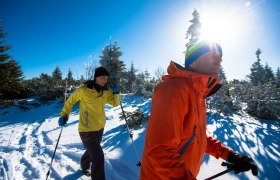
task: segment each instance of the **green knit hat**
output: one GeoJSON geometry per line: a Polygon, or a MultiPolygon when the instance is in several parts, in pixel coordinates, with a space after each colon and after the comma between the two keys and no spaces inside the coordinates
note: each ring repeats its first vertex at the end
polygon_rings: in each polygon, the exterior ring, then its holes
{"type": "Polygon", "coordinates": [[[205,54],[211,51],[213,52],[217,52],[221,58],[222,56],[222,51],[221,47],[218,43],[209,41],[200,41],[195,43],[194,43],[188,46],[185,55],[185,67],[189,67],[189,65],[193,63],[195,61],[200,57],[205,54]]]}

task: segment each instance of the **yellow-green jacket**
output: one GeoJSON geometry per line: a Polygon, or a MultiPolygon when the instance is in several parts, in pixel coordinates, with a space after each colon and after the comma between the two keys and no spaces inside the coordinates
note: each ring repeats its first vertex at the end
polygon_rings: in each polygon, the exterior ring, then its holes
{"type": "Polygon", "coordinates": [[[106,119],[104,108],[105,104],[108,103],[115,107],[119,105],[120,101],[120,95],[118,94],[113,94],[111,90],[104,90],[102,95],[101,91],[99,94],[95,89],[93,89],[87,88],[87,85],[83,85],[79,88],[69,97],[64,106],[61,113],[61,117],[67,116],[69,115],[74,104],[80,101],[79,107],[80,109],[78,129],[79,132],[84,132],[97,131],[105,127],[106,119]]]}

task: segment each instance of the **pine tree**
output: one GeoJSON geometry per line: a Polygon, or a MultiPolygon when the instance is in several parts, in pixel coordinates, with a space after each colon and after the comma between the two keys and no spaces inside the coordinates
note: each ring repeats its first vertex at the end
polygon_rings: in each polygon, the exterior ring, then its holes
{"type": "Polygon", "coordinates": [[[235,80],[230,83],[230,93],[234,100],[234,105],[236,109],[243,110],[249,114],[258,118],[265,119],[280,119],[280,110],[279,112],[280,104],[280,84],[273,81],[269,81],[264,84],[252,85],[254,84],[244,81],[242,82],[235,80]]]}
{"type": "Polygon", "coordinates": [[[251,87],[251,91],[249,94],[249,98],[248,98],[246,111],[251,115],[262,119],[279,119],[280,117],[280,110],[279,112],[280,104],[280,98],[279,94],[280,90],[280,86],[279,83],[275,83],[272,81],[270,81],[264,84],[260,84],[256,86],[251,87]]]}
{"type": "Polygon", "coordinates": [[[62,83],[62,73],[59,67],[57,66],[54,70],[52,74],[53,84],[54,89],[56,87],[61,87],[62,83]]]}
{"type": "Polygon", "coordinates": [[[186,38],[188,42],[187,42],[185,46],[187,47],[189,45],[198,41],[199,41],[200,36],[201,32],[201,25],[199,12],[195,9],[192,14],[193,18],[193,19],[188,22],[191,22],[192,23],[189,27],[186,34],[186,38]]]}
{"type": "Polygon", "coordinates": [[[34,77],[34,78],[26,80],[25,79],[23,83],[25,87],[25,89],[26,89],[28,93],[28,97],[35,96],[38,91],[39,87],[39,83],[40,81],[38,77],[34,77]]]}
{"type": "Polygon", "coordinates": [[[53,81],[51,76],[47,74],[43,73],[41,73],[39,77],[35,77],[29,80],[27,80],[26,79],[25,84],[30,94],[28,95],[33,96],[38,96],[42,101],[46,101],[50,100],[55,99],[54,94],[53,81]]]}
{"type": "Polygon", "coordinates": [[[109,84],[111,84],[111,86],[116,83],[119,83],[125,71],[125,65],[124,63],[120,58],[122,55],[123,54],[118,45],[116,41],[114,44],[106,45],[102,52],[102,54],[100,57],[100,65],[104,67],[108,70],[110,75],[109,78],[109,84]]]}
{"type": "Polygon", "coordinates": [[[252,87],[253,87],[252,83],[245,81],[234,80],[230,82],[229,81],[229,86],[231,97],[233,98],[233,102],[235,109],[244,111],[245,109],[246,111],[246,103],[250,100],[252,92],[252,87]]]}
{"type": "Polygon", "coordinates": [[[261,61],[260,56],[261,52],[262,53],[260,49],[257,49],[256,53],[257,59],[257,61],[253,63],[252,67],[250,68],[251,72],[250,76],[249,74],[248,76],[253,85],[257,85],[259,83],[264,83],[266,82],[265,78],[266,80],[265,74],[265,70],[263,66],[260,62],[261,61]]]}
{"type": "Polygon", "coordinates": [[[137,71],[134,66],[134,65],[132,61],[130,68],[130,69],[127,73],[126,80],[127,78],[126,88],[128,92],[130,92],[134,93],[136,90],[136,73],[137,71]]]}
{"type": "Polygon", "coordinates": [[[267,64],[269,63],[266,63],[264,70],[265,68],[265,75],[266,83],[267,81],[271,81],[275,80],[275,77],[271,67],[267,64]]]}
{"type": "Polygon", "coordinates": [[[38,92],[39,94],[36,93],[40,98],[42,101],[46,101],[58,99],[63,97],[64,88],[62,79],[62,75],[60,70],[59,67],[56,67],[51,76],[47,74],[43,73],[40,76],[40,84],[38,92]]]}
{"type": "Polygon", "coordinates": [[[151,77],[149,72],[148,71],[146,67],[146,70],[144,72],[145,77],[145,81],[150,81],[151,77]]]}
{"type": "Polygon", "coordinates": [[[137,74],[136,82],[137,86],[136,91],[136,95],[144,95],[145,93],[145,77],[144,73],[139,73],[141,74],[137,74]]]}
{"type": "Polygon", "coordinates": [[[227,81],[227,80],[223,67],[221,66],[219,74],[220,79],[221,83],[226,83],[227,81]]]}
{"type": "Polygon", "coordinates": [[[67,79],[68,86],[70,86],[74,85],[74,81],[73,74],[70,68],[69,69],[67,75],[66,81],[67,79]]]}
{"type": "Polygon", "coordinates": [[[11,56],[7,54],[7,52],[11,47],[7,45],[5,45],[5,41],[3,40],[6,36],[6,34],[3,29],[4,29],[3,23],[4,22],[0,21],[0,99],[9,99],[20,98],[24,96],[24,91],[22,83],[23,79],[23,71],[21,70],[21,66],[19,65],[17,61],[13,60],[11,56]]]}
{"type": "Polygon", "coordinates": [[[40,80],[40,85],[45,87],[49,89],[52,88],[52,77],[50,75],[43,73],[42,72],[39,78],[40,80]]]}
{"type": "Polygon", "coordinates": [[[276,77],[276,81],[279,82],[280,82],[280,68],[278,67],[276,72],[276,76],[274,77],[276,77]]]}

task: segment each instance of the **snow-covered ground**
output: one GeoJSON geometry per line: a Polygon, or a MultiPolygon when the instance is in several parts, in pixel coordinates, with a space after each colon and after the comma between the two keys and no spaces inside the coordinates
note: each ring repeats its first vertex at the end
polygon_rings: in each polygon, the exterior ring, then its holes
{"type": "MultiPolygon", "coordinates": [[[[5,179],[45,179],[48,171],[55,145],[61,128],[57,124],[58,119],[63,103],[55,100],[53,103],[42,105],[27,111],[20,110],[17,106],[0,110],[0,180],[5,179]]],[[[259,168],[259,177],[252,176],[251,172],[247,172],[236,175],[232,172],[225,174],[217,179],[279,179],[280,173],[280,144],[279,121],[258,121],[251,117],[243,114],[235,114],[229,117],[222,117],[214,115],[209,112],[208,121],[208,133],[217,138],[238,152],[251,156],[256,162],[259,168]]],[[[103,136],[102,145],[105,155],[105,165],[106,179],[110,180],[129,179],[139,179],[139,167],[136,166],[138,159],[131,142],[124,120],[119,119],[121,111],[120,107],[113,108],[106,105],[106,110],[107,122],[103,136]]],[[[74,106],[68,123],[63,129],[62,135],[55,155],[49,179],[91,179],[83,176],[79,168],[79,162],[84,149],[77,131],[78,115],[78,106],[74,106]]],[[[146,100],[141,97],[128,95],[124,95],[122,99],[123,106],[126,111],[132,111],[139,108],[148,116],[152,100],[146,100]]],[[[198,179],[205,179],[226,169],[220,165],[223,161],[206,155],[203,161],[198,179]]],[[[141,159],[145,137],[145,125],[142,128],[133,130],[133,137],[136,150],[141,159]]]]}

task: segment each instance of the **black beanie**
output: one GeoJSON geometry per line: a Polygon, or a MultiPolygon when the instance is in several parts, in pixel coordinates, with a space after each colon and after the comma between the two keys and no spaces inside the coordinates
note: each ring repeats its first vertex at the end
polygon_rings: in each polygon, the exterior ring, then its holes
{"type": "Polygon", "coordinates": [[[103,67],[99,67],[95,69],[94,78],[95,80],[97,77],[104,76],[108,76],[109,78],[109,73],[107,69],[103,67]]]}

